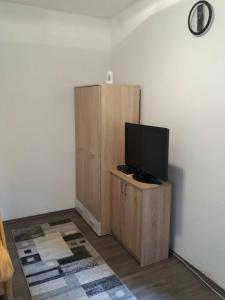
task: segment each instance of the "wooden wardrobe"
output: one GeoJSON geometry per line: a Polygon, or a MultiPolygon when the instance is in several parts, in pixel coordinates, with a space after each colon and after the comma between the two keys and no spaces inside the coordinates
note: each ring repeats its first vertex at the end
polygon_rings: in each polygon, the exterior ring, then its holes
{"type": "Polygon", "coordinates": [[[110,222],[110,170],[120,164],[124,164],[125,154],[125,122],[139,123],[140,87],[132,85],[94,85],[92,86],[83,86],[75,88],[75,117],[76,139],[76,201],[75,206],[77,210],[95,231],[99,235],[103,235],[111,233],[110,222]]]}

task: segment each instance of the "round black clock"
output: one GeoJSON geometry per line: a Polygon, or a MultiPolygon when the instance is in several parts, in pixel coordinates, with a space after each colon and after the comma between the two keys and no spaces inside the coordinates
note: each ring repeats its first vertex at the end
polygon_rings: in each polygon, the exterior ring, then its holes
{"type": "Polygon", "coordinates": [[[210,27],[212,21],[213,15],[213,10],[211,4],[207,1],[198,1],[192,8],[189,14],[188,21],[188,26],[191,33],[197,36],[199,36],[207,32],[207,31],[210,27]]]}

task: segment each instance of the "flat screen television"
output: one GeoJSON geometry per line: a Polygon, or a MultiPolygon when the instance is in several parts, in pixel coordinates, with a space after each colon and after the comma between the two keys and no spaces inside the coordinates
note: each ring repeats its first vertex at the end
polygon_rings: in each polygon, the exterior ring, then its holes
{"type": "Polygon", "coordinates": [[[125,126],[125,161],[126,165],[133,167],[135,170],[134,179],[144,182],[160,183],[160,179],[164,181],[168,181],[168,164],[169,142],[169,129],[165,128],[150,126],[142,125],[138,124],[126,123],[125,126]]]}

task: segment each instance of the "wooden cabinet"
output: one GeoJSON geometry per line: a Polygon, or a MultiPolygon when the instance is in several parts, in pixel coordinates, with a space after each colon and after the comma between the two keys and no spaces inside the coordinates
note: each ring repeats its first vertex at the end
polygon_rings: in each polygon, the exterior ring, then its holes
{"type": "Polygon", "coordinates": [[[111,226],[113,235],[121,242],[128,251],[136,257],[142,266],[144,266],[168,258],[169,244],[171,197],[171,184],[167,183],[160,185],[140,183],[133,179],[132,176],[128,176],[117,170],[111,170],[111,226]]]}
{"type": "Polygon", "coordinates": [[[110,179],[109,170],[114,166],[120,164],[124,164],[125,140],[125,122],[139,123],[140,88],[138,86],[120,85],[97,85],[95,86],[87,86],[75,88],[75,110],[76,144],[76,208],[79,212],[92,227],[98,235],[103,235],[111,232],[110,225],[110,179]]]}

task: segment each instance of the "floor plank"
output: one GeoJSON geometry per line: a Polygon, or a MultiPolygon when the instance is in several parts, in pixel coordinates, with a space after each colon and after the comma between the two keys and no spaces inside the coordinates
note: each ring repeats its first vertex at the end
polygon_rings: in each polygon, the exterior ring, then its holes
{"type": "Polygon", "coordinates": [[[123,280],[138,299],[143,300],[217,300],[221,299],[212,292],[177,259],[175,257],[171,257],[167,260],[147,267],[141,268],[133,257],[131,257],[128,253],[112,236],[98,237],[75,211],[53,214],[50,216],[41,216],[25,220],[21,220],[11,223],[5,225],[6,236],[10,253],[15,269],[15,274],[13,280],[13,289],[15,300],[30,300],[31,298],[20,264],[12,237],[11,229],[26,227],[30,225],[41,224],[46,222],[55,221],[60,219],[69,218],[78,226],[85,236],[93,246],[102,256],[119,277],[123,280]]]}

